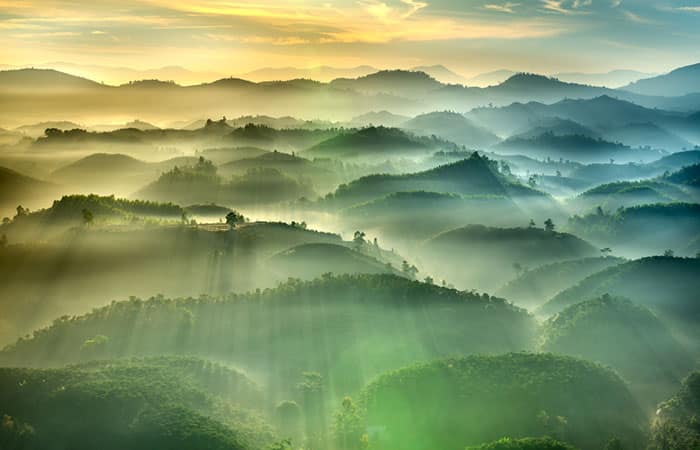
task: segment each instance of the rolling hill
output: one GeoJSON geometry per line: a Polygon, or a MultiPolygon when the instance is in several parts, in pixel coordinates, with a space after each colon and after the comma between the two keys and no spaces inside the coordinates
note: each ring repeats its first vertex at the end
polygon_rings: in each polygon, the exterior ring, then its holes
{"type": "Polygon", "coordinates": [[[0,214],[6,215],[10,215],[19,204],[25,207],[34,208],[42,206],[49,202],[58,193],[60,189],[57,185],[26,176],[15,171],[4,167],[0,167],[0,214]]]}
{"type": "Polygon", "coordinates": [[[236,78],[226,78],[209,83],[187,86],[153,80],[149,80],[118,86],[108,86],[49,70],[25,69],[0,72],[0,93],[12,90],[18,94],[12,96],[2,95],[13,114],[0,114],[0,123],[10,123],[46,120],[51,117],[78,118],[90,114],[98,124],[116,115],[132,117],[136,114],[145,120],[162,121],[182,120],[185,113],[190,117],[233,115],[259,115],[303,117],[310,111],[329,120],[342,120],[371,111],[389,110],[395,113],[412,116],[430,110],[462,110],[488,105],[504,106],[516,102],[535,101],[553,103],[568,98],[590,99],[604,95],[614,96],[652,108],[672,109],[687,112],[700,110],[700,95],[693,94],[681,97],[649,97],[630,92],[563,82],[555,79],[531,74],[516,74],[495,87],[479,88],[443,84],[423,72],[399,70],[386,70],[354,78],[339,78],[327,83],[305,80],[269,81],[256,83],[236,78]],[[46,93],[41,98],[27,101],[36,91],[46,93]]]}
{"type": "MultiPolygon", "coordinates": [[[[570,218],[566,228],[578,235],[604,246],[613,247],[621,254],[661,254],[667,250],[682,252],[697,235],[700,224],[700,204],[694,203],[673,202],[646,204],[623,208],[610,212],[600,209],[582,216],[576,215],[570,218]],[[649,239],[649,234],[653,233],[654,239],[649,239]]],[[[642,196],[650,192],[642,185],[642,196]]],[[[633,197],[639,192],[633,188],[630,192],[633,197]]]]}
{"type": "Polygon", "coordinates": [[[496,294],[516,303],[533,307],[539,306],[557,293],[577,283],[587,277],[605,268],[623,263],[625,259],[613,257],[589,257],[580,259],[552,263],[525,270],[512,280],[495,292],[496,294]]]}
{"type": "Polygon", "coordinates": [[[654,409],[657,403],[671,393],[694,365],[692,356],[678,343],[669,330],[649,309],[635,304],[630,300],[604,295],[598,298],[570,306],[546,321],[543,326],[541,347],[543,351],[574,356],[606,365],[615,369],[627,380],[631,382],[632,389],[647,409],[654,409]]]}
{"type": "Polygon", "coordinates": [[[548,197],[544,194],[521,184],[508,178],[499,172],[496,163],[474,152],[469,158],[422,172],[400,175],[393,175],[381,174],[363,177],[341,186],[333,193],[328,195],[324,200],[324,204],[335,207],[346,207],[383,197],[396,192],[407,192],[423,190],[428,192],[449,193],[464,195],[491,195],[530,198],[537,200],[547,201],[548,197]]]}
{"type": "Polygon", "coordinates": [[[302,372],[317,371],[334,384],[326,387],[334,395],[341,395],[359,388],[379,373],[419,361],[426,361],[456,353],[501,352],[529,348],[535,331],[535,321],[528,313],[500,299],[474,293],[461,292],[390,275],[327,276],[311,281],[291,280],[277,288],[253,291],[249,294],[172,299],[157,297],[146,300],[133,299],[114,303],[79,317],[66,316],[28,338],[20,340],[0,352],[0,360],[5,365],[52,365],[80,360],[79,350],[86,340],[102,335],[107,337],[107,343],[95,351],[94,358],[108,358],[165,354],[204,354],[221,361],[233,362],[258,374],[270,391],[283,398],[296,390],[297,381],[302,372]],[[327,351],[335,355],[331,361],[327,357],[327,351]]]}
{"type": "MultiPolygon", "coordinates": [[[[0,369],[0,400],[3,406],[3,440],[10,448],[39,449],[71,447],[77,449],[100,448],[111,450],[126,448],[151,448],[155,447],[186,450],[194,445],[220,450],[229,449],[253,449],[270,444],[274,438],[272,428],[250,411],[235,406],[229,399],[223,400],[223,393],[228,396],[235,391],[211,390],[211,384],[206,377],[217,378],[224,386],[227,381],[233,389],[239,380],[234,372],[193,359],[170,358],[107,362],[56,369],[0,369]],[[81,420],[75,420],[76,410],[81,410],[81,420]]],[[[88,354],[91,345],[102,345],[104,341],[97,338],[87,341],[82,351],[88,354]]]]}
{"type": "Polygon", "coordinates": [[[294,247],[279,253],[268,259],[267,263],[275,277],[280,280],[285,280],[289,278],[313,279],[327,273],[340,274],[388,274],[401,275],[398,270],[372,256],[365,254],[342,245],[323,243],[312,243],[294,247]]]}
{"type": "Polygon", "coordinates": [[[424,72],[400,70],[384,70],[353,79],[343,78],[339,78],[331,81],[329,85],[333,88],[337,89],[352,90],[364,94],[388,94],[411,99],[422,98],[434,91],[440,89],[443,85],[439,82],[424,72]]]}
{"type": "Polygon", "coordinates": [[[244,174],[250,170],[259,169],[273,169],[297,178],[301,177],[318,181],[323,181],[325,185],[336,178],[333,173],[314,164],[313,162],[301,157],[294,155],[276,151],[272,151],[248,158],[237,159],[218,166],[218,172],[223,176],[237,175],[239,176],[244,174]]]}
{"type": "Polygon", "coordinates": [[[438,233],[462,226],[466,223],[481,223],[494,226],[513,226],[528,221],[527,215],[507,196],[485,195],[465,195],[420,191],[396,192],[381,198],[358,204],[340,211],[344,221],[354,228],[378,233],[393,240],[410,242],[426,239],[438,233]],[[500,214],[504,210],[509,210],[508,216],[500,214]]]}
{"type": "Polygon", "coordinates": [[[449,84],[466,84],[467,80],[462,76],[442,65],[432,65],[430,66],[418,66],[411,68],[412,71],[423,72],[442,83],[449,84]]]}
{"type": "Polygon", "coordinates": [[[697,321],[700,316],[700,309],[695,292],[700,288],[700,281],[697,276],[700,265],[700,259],[694,258],[657,257],[643,258],[607,268],[582,280],[577,284],[555,295],[539,309],[539,313],[549,315],[559,312],[567,307],[584,300],[599,297],[607,293],[612,296],[634,299],[635,303],[647,307],[661,318],[675,330],[692,337],[693,350],[697,352],[697,321]]]}
{"type": "Polygon", "coordinates": [[[12,93],[16,94],[21,93],[31,93],[55,91],[78,91],[94,93],[110,89],[111,88],[87,79],[67,74],[53,69],[35,69],[21,69],[0,71],[0,92],[12,93]]]}
{"type": "Polygon", "coordinates": [[[256,147],[251,147],[225,147],[209,148],[202,150],[197,153],[198,156],[202,156],[206,159],[210,160],[217,164],[223,164],[242,159],[254,158],[269,152],[270,151],[256,147]]]}
{"type": "Polygon", "coordinates": [[[652,426],[651,440],[651,449],[656,450],[666,449],[671,450],[681,450],[700,446],[700,432],[695,425],[700,411],[700,372],[695,371],[684,380],[677,393],[667,400],[659,405],[659,409],[652,426]]]}
{"type": "Polygon", "coordinates": [[[685,167],[671,174],[664,178],[664,180],[677,184],[691,187],[696,188],[700,188],[700,164],[694,164],[685,167]]]}
{"type": "Polygon", "coordinates": [[[677,171],[685,166],[700,163],[700,151],[695,150],[678,152],[663,157],[655,161],[644,164],[635,163],[625,164],[591,164],[574,168],[569,176],[587,181],[593,184],[597,184],[656,177],[664,174],[666,171],[671,172],[677,171]]]}
{"type": "Polygon", "coordinates": [[[381,126],[389,128],[398,127],[402,124],[410,119],[410,117],[391,113],[392,112],[385,111],[373,111],[354,117],[347,123],[347,127],[352,128],[362,128],[374,126],[381,126]]]}
{"type": "Polygon", "coordinates": [[[434,112],[417,116],[409,120],[402,124],[402,128],[407,129],[419,135],[435,135],[453,142],[472,148],[482,148],[487,147],[499,141],[499,138],[488,130],[473,124],[462,115],[454,112],[445,111],[443,112],[434,112]]]}
{"type": "Polygon", "coordinates": [[[415,136],[395,128],[369,127],[340,134],[317,144],[304,151],[303,155],[310,157],[347,159],[352,158],[370,158],[384,160],[390,157],[395,157],[403,155],[423,155],[441,148],[450,148],[455,146],[442,140],[415,136]]]}
{"type": "Polygon", "coordinates": [[[639,94],[657,96],[679,96],[696,93],[700,92],[700,85],[697,80],[700,80],[700,64],[695,64],[676,69],[666,74],[655,77],[643,79],[632,83],[625,86],[621,89],[639,94]]]}
{"type": "Polygon", "coordinates": [[[578,72],[558,73],[554,75],[555,78],[567,82],[613,88],[619,88],[628,84],[655,75],[647,73],[631,70],[626,70],[614,70],[604,73],[582,73],[578,72]]]}
{"type": "Polygon", "coordinates": [[[516,438],[531,436],[565,436],[567,441],[581,449],[599,450],[615,436],[632,448],[643,446],[643,430],[646,419],[620,378],[612,372],[592,363],[577,359],[547,354],[506,354],[498,356],[476,356],[443,360],[409,367],[384,374],[366,387],[361,396],[365,422],[368,427],[381,427],[384,431],[369,441],[373,447],[381,449],[398,448],[415,450],[440,449],[455,450],[492,441],[507,435],[516,438]],[[591,434],[591,426],[598,431],[591,434]],[[424,419],[416,422],[418,415],[424,419]]]}
{"type": "Polygon", "coordinates": [[[502,285],[505,280],[513,278],[517,272],[518,265],[528,267],[596,255],[599,251],[588,243],[571,234],[555,232],[533,227],[527,228],[496,228],[479,225],[471,225],[442,233],[424,242],[419,250],[424,260],[438,274],[461,288],[474,288],[488,290],[494,290],[502,285]]]}
{"type": "Polygon", "coordinates": [[[682,138],[675,134],[668,131],[656,124],[647,122],[648,123],[632,123],[608,130],[604,134],[605,139],[614,142],[619,142],[632,147],[649,147],[657,149],[663,149],[671,152],[683,150],[692,149],[694,145],[687,140],[682,138]]]}
{"type": "Polygon", "coordinates": [[[550,134],[556,136],[564,136],[577,135],[595,138],[601,137],[596,132],[587,127],[570,120],[557,117],[547,117],[534,120],[522,129],[515,132],[510,138],[532,139],[545,134],[550,134]]]}
{"type": "Polygon", "coordinates": [[[687,120],[683,115],[667,111],[648,108],[614,96],[610,94],[600,94],[592,98],[588,97],[574,96],[548,104],[532,101],[525,103],[516,103],[503,107],[483,107],[474,109],[466,114],[467,118],[500,134],[510,135],[517,131],[541,120],[555,118],[570,120],[595,131],[601,131],[637,123],[651,123],[666,128],[673,133],[675,127],[686,126],[687,120]]]}
{"type": "Polygon", "coordinates": [[[636,206],[658,203],[666,203],[692,200],[692,196],[676,186],[663,180],[622,181],[600,185],[587,190],[569,202],[580,210],[590,209],[594,207],[601,206],[604,210],[609,211],[636,206]]]}
{"type": "Polygon", "coordinates": [[[624,145],[582,135],[556,135],[548,132],[532,138],[513,137],[506,140],[495,146],[493,150],[499,153],[517,153],[539,158],[564,159],[584,163],[592,163],[606,161],[613,159],[622,162],[652,161],[661,157],[662,153],[649,149],[633,149],[624,145]]]}

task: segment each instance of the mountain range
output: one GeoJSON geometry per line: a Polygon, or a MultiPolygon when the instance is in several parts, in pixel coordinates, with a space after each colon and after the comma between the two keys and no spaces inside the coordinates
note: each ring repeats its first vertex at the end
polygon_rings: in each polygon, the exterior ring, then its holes
{"type": "MultiPolygon", "coordinates": [[[[400,70],[385,70],[354,78],[337,78],[327,83],[309,80],[253,82],[238,78],[227,78],[208,83],[189,86],[155,80],[143,80],[117,86],[101,84],[91,80],[48,69],[0,70],[0,100],[8,106],[0,112],[0,124],[18,124],[58,117],[77,122],[86,117],[99,119],[128,114],[152,122],[181,119],[186,109],[189,116],[236,115],[287,115],[304,118],[310,116],[343,121],[369,112],[386,110],[394,114],[413,116],[430,111],[449,110],[463,111],[487,105],[504,106],[517,102],[556,103],[566,99],[590,99],[598,97],[623,100],[651,110],[655,108],[692,113],[700,111],[700,92],[687,94],[692,88],[688,82],[682,96],[652,96],[632,92],[565,82],[536,74],[515,74],[500,84],[486,88],[476,88],[455,84],[445,84],[424,72],[400,70]]],[[[667,76],[693,78],[694,65],[672,73],[667,76]]]]}

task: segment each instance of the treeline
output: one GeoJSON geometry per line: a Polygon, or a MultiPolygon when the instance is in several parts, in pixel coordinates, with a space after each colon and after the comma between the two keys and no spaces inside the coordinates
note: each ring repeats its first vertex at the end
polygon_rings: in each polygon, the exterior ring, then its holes
{"type": "Polygon", "coordinates": [[[50,327],[35,331],[33,336],[21,339],[0,353],[0,361],[5,365],[52,365],[97,358],[168,354],[191,354],[206,355],[260,369],[267,374],[271,396],[291,390],[290,383],[305,371],[316,371],[332,382],[334,391],[340,395],[362,386],[372,375],[416,361],[428,360],[447,355],[520,350],[530,347],[536,333],[536,322],[527,312],[497,298],[470,292],[462,292],[391,275],[327,275],[312,281],[291,280],[275,289],[259,290],[248,294],[211,297],[168,299],[160,296],[145,300],[134,298],[97,309],[83,316],[58,318],[50,327]],[[90,345],[97,336],[105,336],[98,345],[90,345]]]}

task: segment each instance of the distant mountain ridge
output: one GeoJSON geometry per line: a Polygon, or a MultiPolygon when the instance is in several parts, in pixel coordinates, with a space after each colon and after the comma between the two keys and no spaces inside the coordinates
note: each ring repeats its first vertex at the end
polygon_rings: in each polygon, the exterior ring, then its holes
{"type": "Polygon", "coordinates": [[[700,93],[700,63],[691,65],[678,68],[666,74],[651,78],[643,79],[626,85],[621,89],[639,94],[661,96],[679,96],[696,93],[700,93]]]}
{"type": "Polygon", "coordinates": [[[88,114],[96,118],[130,114],[146,121],[163,122],[181,119],[186,109],[189,116],[264,115],[305,117],[312,110],[314,116],[340,122],[371,111],[390,111],[395,114],[414,116],[427,111],[446,110],[464,111],[485,105],[503,106],[518,102],[556,103],[566,99],[592,99],[606,96],[638,104],[640,107],[670,109],[691,113],[700,110],[700,94],[677,97],[658,97],[642,95],[627,91],[569,83],[541,75],[521,73],[512,76],[500,84],[486,88],[469,87],[459,84],[445,84],[423,72],[404,70],[385,70],[353,78],[337,78],[327,83],[310,80],[268,81],[258,83],[238,78],[220,79],[212,82],[188,86],[157,80],[142,80],[118,86],[106,85],[53,70],[21,69],[0,72],[0,100],[9,105],[0,112],[1,124],[46,120],[55,117],[78,120],[88,114]]]}
{"type": "Polygon", "coordinates": [[[327,66],[319,66],[308,68],[286,67],[277,68],[267,67],[244,73],[238,75],[242,78],[258,82],[276,80],[287,81],[297,79],[313,79],[318,81],[327,82],[337,78],[355,78],[367,75],[378,71],[380,69],[367,65],[355,66],[357,67],[342,68],[327,66]]]}

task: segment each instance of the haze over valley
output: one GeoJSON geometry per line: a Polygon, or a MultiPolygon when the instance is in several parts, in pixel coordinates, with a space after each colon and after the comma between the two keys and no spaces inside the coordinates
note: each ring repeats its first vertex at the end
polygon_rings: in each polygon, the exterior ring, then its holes
{"type": "Polygon", "coordinates": [[[415,0],[276,4],[269,2],[75,2],[59,1],[3,4],[0,25],[0,151],[0,450],[694,450],[700,448],[700,97],[700,53],[687,42],[699,39],[700,5],[633,1],[421,2],[415,0]]]}

